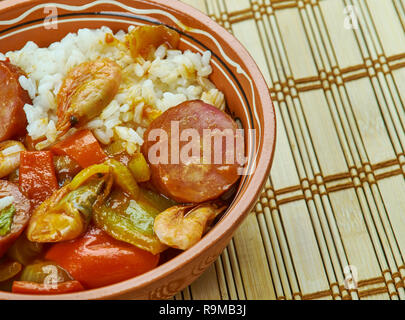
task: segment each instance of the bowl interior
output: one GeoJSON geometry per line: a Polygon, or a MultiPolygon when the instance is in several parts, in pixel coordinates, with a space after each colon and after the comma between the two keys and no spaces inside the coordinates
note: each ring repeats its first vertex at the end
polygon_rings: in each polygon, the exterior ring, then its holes
{"type": "MultiPolygon", "coordinates": [[[[8,51],[21,49],[30,39],[41,47],[47,47],[53,42],[61,40],[64,36],[81,28],[97,28],[107,26],[115,32],[122,30],[126,31],[130,25],[157,24],[164,24],[181,33],[180,49],[201,53],[207,50],[211,50],[213,72],[210,78],[225,95],[228,108],[232,116],[239,120],[245,130],[245,146],[248,159],[246,166],[249,170],[241,178],[237,195],[223,218],[197,245],[168,262],[152,271],[129,281],[126,288],[141,287],[154,280],[163,278],[166,273],[173,272],[180,265],[192,260],[203,252],[213,246],[223,233],[232,232],[253,204],[267,175],[274,150],[275,134],[275,124],[274,111],[265,81],[246,50],[227,32],[203,14],[179,2],[159,0],[149,1],[96,1],[91,3],[84,1],[58,1],[58,4],[49,4],[45,1],[26,0],[17,4],[7,0],[0,4],[0,52],[4,53],[8,51]]],[[[91,297],[100,297],[104,294],[95,292],[91,297]]],[[[9,294],[5,294],[4,298],[9,298],[9,294]]],[[[115,291],[112,284],[110,291],[115,291]]],[[[4,295],[0,291],[0,298],[4,295]]]]}

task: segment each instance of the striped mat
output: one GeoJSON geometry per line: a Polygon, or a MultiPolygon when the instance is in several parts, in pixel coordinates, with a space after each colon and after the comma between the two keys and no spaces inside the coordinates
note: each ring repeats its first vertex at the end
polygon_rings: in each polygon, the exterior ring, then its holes
{"type": "Polygon", "coordinates": [[[274,163],[266,185],[255,207],[218,260],[192,285],[176,295],[176,299],[405,299],[404,283],[405,271],[405,73],[405,0],[183,0],[204,12],[231,32],[244,44],[256,61],[265,77],[275,105],[278,124],[278,138],[274,163]]]}

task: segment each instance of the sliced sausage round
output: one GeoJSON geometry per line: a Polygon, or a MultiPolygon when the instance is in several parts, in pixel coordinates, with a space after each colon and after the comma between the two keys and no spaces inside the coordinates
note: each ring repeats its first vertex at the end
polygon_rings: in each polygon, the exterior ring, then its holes
{"type": "Polygon", "coordinates": [[[151,167],[151,181],[160,192],[181,203],[199,203],[215,199],[231,187],[238,179],[238,170],[239,166],[236,160],[236,145],[235,141],[237,125],[229,115],[212,106],[201,101],[197,100],[183,103],[166,111],[152,122],[145,134],[145,140],[142,150],[151,167]],[[233,148],[225,142],[227,138],[234,141],[233,148]],[[220,137],[221,132],[225,134],[218,140],[220,144],[215,144],[215,136],[220,137]],[[227,157],[227,152],[233,152],[233,159],[227,157]],[[168,156],[166,163],[165,156],[166,152],[168,156]],[[212,141],[209,145],[204,141],[212,141]],[[168,146],[166,150],[164,146],[168,146]]]}
{"type": "Polygon", "coordinates": [[[24,229],[27,225],[30,217],[30,213],[31,207],[30,202],[19,190],[18,186],[12,183],[5,180],[0,180],[0,199],[11,195],[14,199],[13,204],[16,210],[15,214],[13,215],[13,219],[10,231],[5,235],[0,237],[0,259],[7,250],[14,242],[20,235],[24,229]]]}
{"type": "Polygon", "coordinates": [[[18,80],[21,75],[25,73],[19,68],[6,61],[0,61],[0,98],[0,141],[8,140],[8,139],[25,134],[27,123],[26,116],[23,108],[26,103],[31,104],[32,102],[26,90],[22,88],[18,80]]]}

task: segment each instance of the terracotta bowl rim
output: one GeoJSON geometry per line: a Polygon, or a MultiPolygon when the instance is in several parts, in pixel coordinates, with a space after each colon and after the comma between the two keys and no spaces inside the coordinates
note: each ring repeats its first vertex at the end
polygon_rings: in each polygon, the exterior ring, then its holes
{"type": "MultiPolygon", "coordinates": [[[[0,299],[95,299],[112,298],[141,289],[154,282],[160,281],[170,274],[177,271],[185,264],[199,257],[205,251],[213,247],[221,239],[221,235],[232,234],[236,228],[250,211],[255,203],[268,177],[274,155],[276,139],[276,121],[274,108],[266,82],[258,67],[243,45],[225,29],[202,12],[188,5],[177,0],[168,1],[164,0],[135,0],[135,1],[170,9],[176,11],[181,16],[188,16],[192,19],[197,19],[205,25],[209,31],[215,31],[229,46],[245,64],[245,68],[258,92],[258,107],[262,109],[263,117],[259,119],[263,126],[263,143],[256,169],[246,190],[244,199],[235,204],[235,207],[228,212],[225,218],[221,221],[194,246],[176,257],[148,272],[125,281],[99,288],[76,293],[53,295],[35,295],[17,294],[0,291],[0,299]]],[[[0,13],[25,5],[44,3],[54,3],[59,1],[33,0],[5,0],[0,2],[0,13]]],[[[73,0],[68,5],[76,5],[73,0]]]]}

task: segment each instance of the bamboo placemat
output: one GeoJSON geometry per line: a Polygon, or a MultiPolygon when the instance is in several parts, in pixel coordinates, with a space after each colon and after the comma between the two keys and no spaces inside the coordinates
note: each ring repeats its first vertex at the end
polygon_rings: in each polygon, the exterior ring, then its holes
{"type": "Polygon", "coordinates": [[[244,44],[256,61],[267,80],[276,110],[278,125],[276,154],[270,176],[257,204],[219,259],[195,282],[174,299],[405,299],[404,283],[405,273],[405,75],[405,0],[183,0],[207,14],[231,32],[244,44]]]}

